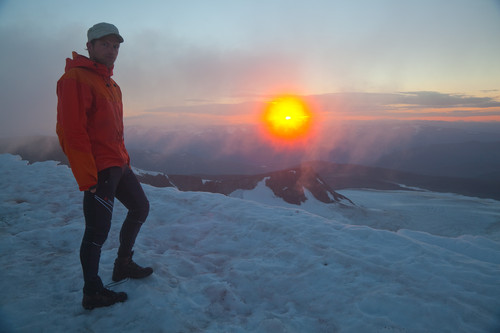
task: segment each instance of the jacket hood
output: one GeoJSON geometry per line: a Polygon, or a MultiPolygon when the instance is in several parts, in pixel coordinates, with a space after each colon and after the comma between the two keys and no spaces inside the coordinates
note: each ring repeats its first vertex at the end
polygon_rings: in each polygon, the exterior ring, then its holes
{"type": "Polygon", "coordinates": [[[102,64],[93,61],[87,57],[79,54],[73,51],[72,53],[73,59],[67,58],[66,63],[65,72],[67,72],[73,68],[86,68],[96,72],[104,76],[109,77],[113,76],[113,70],[114,66],[110,68],[102,64]]]}

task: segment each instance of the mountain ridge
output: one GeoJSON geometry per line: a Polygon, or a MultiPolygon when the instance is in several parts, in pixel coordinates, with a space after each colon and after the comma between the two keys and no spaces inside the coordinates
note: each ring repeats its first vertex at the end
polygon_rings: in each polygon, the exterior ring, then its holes
{"type": "Polygon", "coordinates": [[[273,192],[274,196],[282,199],[289,204],[299,205],[305,202],[307,198],[305,194],[305,190],[309,191],[315,199],[326,204],[337,203],[341,204],[354,205],[351,200],[333,190],[312,168],[305,166],[257,175],[244,175],[240,176],[228,175],[224,175],[213,177],[209,179],[198,176],[176,175],[167,175],[159,173],[152,174],[148,172],[135,168],[135,173],[140,181],[156,187],[175,187],[182,191],[196,191],[218,193],[228,195],[238,190],[254,190],[260,182],[264,181],[265,186],[273,192]]]}
{"type": "Polygon", "coordinates": [[[321,161],[305,162],[305,163],[293,168],[255,175],[167,175],[160,173],[151,174],[138,172],[138,176],[141,181],[150,185],[160,187],[173,186],[183,191],[199,191],[217,193],[228,195],[238,189],[247,190],[254,189],[258,183],[266,178],[266,186],[272,189],[275,195],[290,203],[297,204],[303,203],[303,188],[310,190],[317,200],[328,203],[324,193],[331,193],[337,202],[344,200],[337,191],[347,189],[399,190],[409,191],[418,189],[444,193],[455,193],[467,196],[500,200],[500,182],[480,179],[433,176],[422,175],[377,167],[373,167],[348,164],[341,164],[321,161]],[[280,192],[280,187],[291,189],[286,193],[294,193],[288,201],[284,199],[287,195],[284,191],[280,192]],[[300,177],[304,174],[308,175],[305,179],[300,177]],[[295,172],[296,177],[289,177],[295,172]]]}
{"type": "MultiPolygon", "coordinates": [[[[247,173],[251,170],[259,170],[250,168],[242,170],[242,174],[228,173],[223,171],[218,174],[212,174],[218,164],[212,164],[211,174],[194,173],[189,175],[160,172],[144,174],[142,181],[159,187],[173,186],[172,181],[180,190],[208,191],[227,195],[236,189],[248,189],[266,176],[292,169],[310,168],[334,191],[351,188],[366,188],[380,190],[412,190],[407,187],[414,187],[437,192],[446,192],[491,199],[500,200],[500,171],[495,171],[495,159],[491,164],[478,166],[483,170],[489,170],[489,173],[481,173],[481,177],[459,177],[451,171],[446,175],[446,169],[441,172],[445,175],[425,174],[404,170],[396,170],[387,167],[336,163],[328,161],[314,161],[290,164],[295,167],[280,168],[272,171],[247,173]]],[[[0,153],[7,153],[20,155],[31,163],[48,160],[55,160],[68,165],[68,161],[60,149],[57,137],[43,136],[35,136],[30,138],[0,139],[0,153]]],[[[403,153],[393,153],[392,162],[399,162],[400,166],[405,163],[410,165],[417,155],[408,153],[411,149],[403,153]],[[406,154],[406,160],[396,158],[406,154]]],[[[297,204],[303,197],[300,188],[308,188],[301,186],[289,200],[297,204]]],[[[210,164],[213,160],[207,161],[202,157],[198,160],[189,162],[203,167],[206,162],[210,164]]],[[[482,147],[486,147],[483,153],[496,147],[494,143],[481,143],[482,147]]],[[[143,170],[149,170],[133,162],[142,160],[131,153],[133,164],[143,170]]],[[[448,143],[440,147],[460,147],[460,144],[448,143]]],[[[438,156],[442,149],[437,149],[430,155],[438,156]]],[[[422,163],[432,164],[428,159],[420,158],[422,163]]],[[[477,162],[472,161],[464,169],[470,168],[477,162]]],[[[276,187],[275,192],[282,196],[288,195],[280,192],[276,187]]],[[[290,194],[294,187],[288,184],[290,194]]],[[[483,155],[481,162],[487,161],[483,155]]],[[[238,165],[237,159],[233,166],[238,165]]],[[[316,194],[324,198],[323,194],[316,194]]],[[[149,157],[154,160],[155,156],[149,157]]],[[[185,159],[189,161],[189,156],[185,159]]]]}

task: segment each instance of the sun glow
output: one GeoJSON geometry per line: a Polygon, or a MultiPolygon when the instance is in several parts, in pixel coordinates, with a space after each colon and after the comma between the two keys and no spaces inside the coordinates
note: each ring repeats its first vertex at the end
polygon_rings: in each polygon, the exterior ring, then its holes
{"type": "Polygon", "coordinates": [[[279,96],[268,103],[262,115],[262,121],[266,131],[273,139],[285,142],[292,143],[305,138],[310,134],[312,122],[312,114],[307,104],[297,96],[279,96]]]}

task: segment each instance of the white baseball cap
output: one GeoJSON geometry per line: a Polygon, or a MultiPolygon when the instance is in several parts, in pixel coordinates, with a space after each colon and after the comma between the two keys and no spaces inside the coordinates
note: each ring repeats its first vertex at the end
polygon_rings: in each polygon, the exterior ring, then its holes
{"type": "Polygon", "coordinates": [[[87,33],[88,38],[88,42],[92,41],[92,40],[101,38],[108,35],[116,35],[119,39],[120,43],[123,43],[124,41],[123,37],[119,34],[117,27],[112,24],[103,22],[101,23],[96,24],[89,29],[87,33]]]}

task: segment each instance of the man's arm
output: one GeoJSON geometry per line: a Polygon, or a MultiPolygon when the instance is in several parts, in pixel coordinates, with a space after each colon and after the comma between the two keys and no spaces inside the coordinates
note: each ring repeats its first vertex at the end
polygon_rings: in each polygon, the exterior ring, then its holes
{"type": "Polygon", "coordinates": [[[94,158],[91,149],[90,141],[87,130],[87,111],[92,105],[92,94],[90,88],[73,77],[64,77],[57,83],[57,94],[58,98],[57,113],[57,132],[61,146],[69,161],[72,171],[81,191],[86,191],[97,184],[97,170],[94,158]]]}

